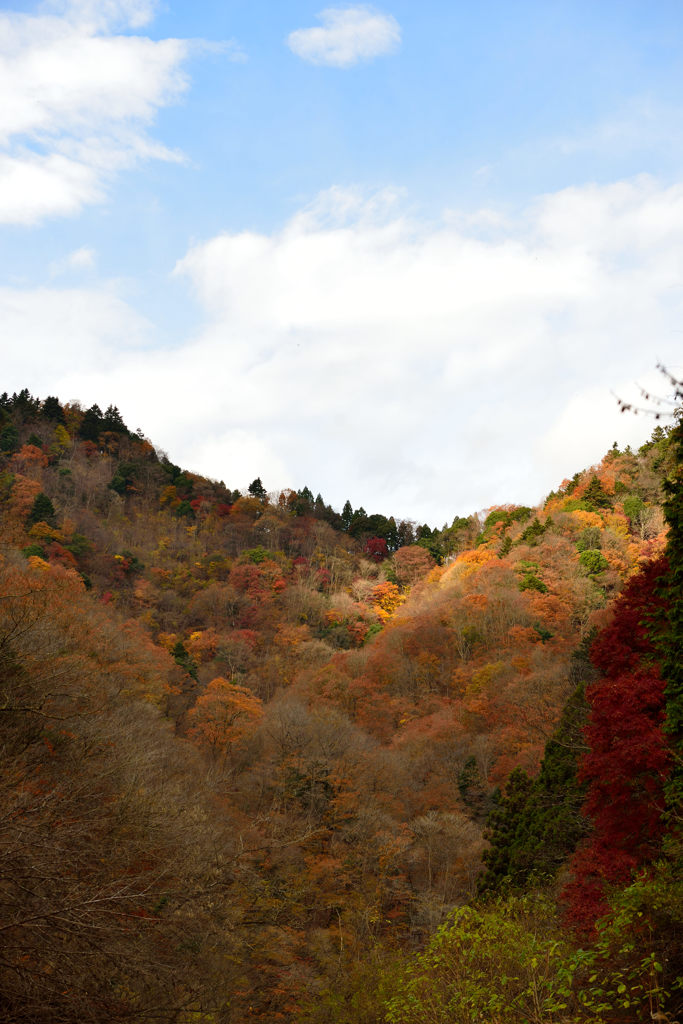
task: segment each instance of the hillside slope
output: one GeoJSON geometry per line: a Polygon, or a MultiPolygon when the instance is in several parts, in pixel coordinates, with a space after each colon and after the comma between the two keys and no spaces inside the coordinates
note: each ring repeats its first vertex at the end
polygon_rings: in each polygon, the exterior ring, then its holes
{"type": "Polygon", "coordinates": [[[2,531],[3,787],[4,850],[14,867],[2,893],[14,940],[1,983],[7,1020],[137,1019],[152,1011],[165,1020],[192,1020],[195,1009],[221,1021],[301,1019],[304,993],[331,991],[374,949],[383,953],[424,942],[449,911],[474,896],[485,847],[483,828],[497,790],[517,767],[534,774],[579,678],[573,653],[608,617],[610,604],[641,563],[661,552],[666,542],[661,480],[673,457],[668,432],[660,429],[638,453],[613,449],[601,463],[565,482],[537,509],[510,506],[462,519],[440,531],[347,507],[338,514],[308,490],[268,495],[257,477],[246,495],[176,467],[143,436],[129,431],[114,408],[86,410],[24,393],[0,398],[0,526],[2,531]],[[61,864],[62,893],[48,899],[49,881],[24,903],[29,849],[37,843],[45,855],[44,880],[61,864]],[[115,951],[95,994],[76,964],[91,949],[115,951]],[[106,916],[93,920],[75,910],[96,904],[106,916]],[[181,949],[190,953],[182,971],[177,965],[181,949]],[[57,973],[69,979],[58,993],[57,973]]]}

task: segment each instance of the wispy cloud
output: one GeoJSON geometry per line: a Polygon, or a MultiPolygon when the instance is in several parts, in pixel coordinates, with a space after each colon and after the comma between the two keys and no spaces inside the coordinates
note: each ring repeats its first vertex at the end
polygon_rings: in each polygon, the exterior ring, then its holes
{"type": "Polygon", "coordinates": [[[96,265],[96,253],[94,248],[83,246],[74,250],[61,259],[52,262],[49,267],[49,273],[52,278],[65,274],[76,272],[90,271],[94,269],[96,265]]]}
{"type": "Polygon", "coordinates": [[[343,8],[328,8],[318,15],[321,26],[295,30],[287,38],[287,44],[294,54],[313,64],[347,68],[359,62],[395,52],[400,45],[401,37],[400,26],[393,16],[380,13],[366,6],[343,8]]]}
{"type": "Polygon", "coordinates": [[[178,155],[148,137],[147,130],[160,108],[175,101],[188,85],[182,68],[191,44],[174,38],[157,41],[138,36],[110,34],[114,26],[137,28],[151,19],[156,5],[149,0],[72,0],[51,6],[53,13],[34,16],[8,12],[0,13],[0,222],[31,224],[50,216],[72,214],[86,204],[102,200],[113,173],[147,158],[178,160],[178,155]]]}
{"type": "Polygon", "coordinates": [[[551,138],[548,143],[549,147],[556,150],[563,156],[571,156],[584,153],[607,154],[651,153],[662,146],[679,154],[681,147],[679,140],[683,123],[683,109],[680,104],[666,104],[646,96],[632,96],[608,117],[604,117],[573,132],[551,138]]]}
{"type": "Polygon", "coordinates": [[[100,30],[118,27],[140,28],[152,21],[160,5],[159,0],[48,0],[43,5],[44,10],[73,21],[80,25],[87,25],[93,29],[100,30]]]}

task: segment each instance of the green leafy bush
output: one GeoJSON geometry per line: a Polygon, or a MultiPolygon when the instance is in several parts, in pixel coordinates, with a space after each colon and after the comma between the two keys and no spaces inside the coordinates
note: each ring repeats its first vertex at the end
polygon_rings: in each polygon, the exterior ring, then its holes
{"type": "Polygon", "coordinates": [[[607,569],[609,564],[604,556],[598,549],[588,549],[581,552],[579,559],[580,564],[588,574],[592,576],[600,573],[607,569]]]}

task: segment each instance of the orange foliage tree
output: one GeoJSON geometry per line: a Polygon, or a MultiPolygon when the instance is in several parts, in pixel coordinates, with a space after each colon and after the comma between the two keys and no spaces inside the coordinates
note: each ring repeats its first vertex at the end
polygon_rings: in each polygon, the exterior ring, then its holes
{"type": "Polygon", "coordinates": [[[189,713],[191,725],[188,735],[199,747],[208,751],[217,759],[224,760],[231,758],[233,749],[239,742],[261,718],[263,714],[262,701],[246,688],[235,684],[222,677],[217,677],[209,683],[204,694],[200,697],[189,713]]]}

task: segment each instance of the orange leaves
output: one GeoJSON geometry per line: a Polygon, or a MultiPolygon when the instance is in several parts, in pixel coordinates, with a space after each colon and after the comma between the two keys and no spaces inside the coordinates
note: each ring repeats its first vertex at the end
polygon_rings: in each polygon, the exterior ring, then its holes
{"type": "Polygon", "coordinates": [[[434,567],[434,559],[425,548],[418,545],[409,545],[399,549],[393,556],[394,569],[398,582],[403,586],[413,586],[428,574],[434,567]]]}
{"type": "Polygon", "coordinates": [[[49,460],[42,450],[35,445],[27,444],[22,447],[16,454],[12,456],[11,463],[13,471],[28,474],[41,470],[47,466],[49,460]]]}
{"type": "Polygon", "coordinates": [[[508,630],[507,635],[508,642],[515,646],[524,646],[530,643],[536,643],[540,641],[540,637],[536,629],[519,625],[514,625],[508,630]]]}
{"type": "Polygon", "coordinates": [[[239,743],[261,719],[263,715],[262,701],[246,688],[235,684],[222,677],[217,677],[209,683],[205,692],[198,700],[189,713],[190,727],[188,735],[199,747],[212,753],[214,757],[225,759],[230,757],[233,746],[239,743]]]}
{"type": "Polygon", "coordinates": [[[382,621],[388,620],[395,612],[399,606],[405,602],[406,598],[401,594],[397,585],[387,581],[373,588],[371,595],[373,609],[382,621]]]}
{"type": "Polygon", "coordinates": [[[214,629],[210,629],[194,631],[185,643],[185,647],[192,658],[200,664],[210,661],[215,657],[219,641],[219,637],[214,629]]]}
{"type": "Polygon", "coordinates": [[[31,509],[36,498],[41,491],[40,484],[36,481],[17,473],[14,478],[9,504],[12,511],[23,518],[27,516],[31,509]]]}
{"type": "Polygon", "coordinates": [[[484,593],[471,593],[465,595],[463,598],[463,605],[472,610],[483,610],[488,606],[489,600],[488,596],[484,593]]]}
{"type": "Polygon", "coordinates": [[[455,563],[460,569],[460,578],[463,580],[475,573],[483,566],[497,559],[495,552],[490,549],[487,544],[465,552],[458,556],[455,563]]]}
{"type": "Polygon", "coordinates": [[[604,527],[604,523],[603,519],[599,514],[595,512],[578,509],[569,513],[572,522],[576,524],[577,530],[581,530],[592,527],[602,530],[604,527]]]}

